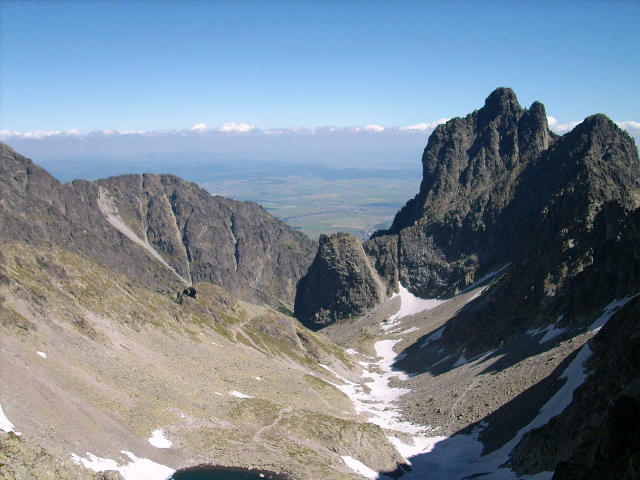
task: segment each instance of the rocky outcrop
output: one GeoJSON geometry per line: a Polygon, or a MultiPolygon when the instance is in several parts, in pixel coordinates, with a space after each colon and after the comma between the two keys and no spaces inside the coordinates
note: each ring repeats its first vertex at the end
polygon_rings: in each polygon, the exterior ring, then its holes
{"type": "Polygon", "coordinates": [[[359,240],[354,235],[339,233],[330,236],[321,235],[317,253],[307,273],[300,281],[298,285],[295,306],[295,316],[311,329],[318,329],[337,320],[361,313],[383,301],[386,289],[371,266],[359,240]]]}
{"type": "Polygon", "coordinates": [[[292,304],[298,279],[303,275],[312,259],[314,242],[275,218],[258,205],[250,202],[238,202],[210,194],[195,184],[170,175],[127,175],[90,182],[82,180],[63,185],[44,170],[4,145],[0,146],[0,238],[31,243],[52,243],[89,256],[156,289],[180,290],[193,282],[206,281],[222,286],[245,300],[277,306],[292,304]]]}
{"type": "Polygon", "coordinates": [[[637,209],[640,190],[640,164],[633,140],[602,114],[588,118],[537,159],[523,172],[513,200],[506,211],[506,222],[503,227],[514,231],[504,236],[513,239],[506,258],[511,264],[503,281],[493,287],[449,324],[443,336],[443,343],[453,349],[467,348],[471,352],[483,351],[529,328],[547,325],[562,316],[561,325],[581,326],[612,300],[640,291],[640,275],[633,266],[640,256],[638,233],[640,213],[637,209]]]}
{"type": "Polygon", "coordinates": [[[520,475],[536,473],[542,471],[555,471],[554,480],[580,479],[586,480],[640,479],[640,435],[638,428],[640,421],[640,319],[640,299],[636,298],[615,315],[589,343],[593,353],[587,364],[588,370],[592,372],[583,385],[576,390],[572,404],[560,415],[554,418],[547,424],[527,434],[513,452],[511,462],[520,475]]]}
{"type": "MultiPolygon", "coordinates": [[[[537,101],[527,110],[520,106],[513,91],[507,88],[499,88],[490,95],[482,108],[463,118],[457,118],[437,127],[430,137],[422,158],[423,178],[419,193],[400,210],[389,230],[374,233],[373,240],[392,235],[398,238],[397,262],[398,278],[414,294],[427,298],[450,294],[472,282],[476,271],[487,265],[495,265],[508,260],[509,236],[505,237],[505,211],[514,198],[520,175],[531,161],[535,159],[556,141],[556,136],[548,130],[544,106],[537,101]]],[[[394,272],[393,265],[381,264],[383,272],[394,272]]]]}
{"type": "MultiPolygon", "coordinates": [[[[579,325],[618,295],[638,284],[637,274],[617,275],[612,270],[628,270],[622,261],[606,267],[613,243],[636,256],[633,246],[625,244],[625,222],[631,212],[640,205],[640,164],[636,147],[631,137],[601,113],[590,117],[561,138],[549,131],[544,106],[535,101],[529,109],[522,109],[511,89],[499,88],[490,95],[482,108],[463,118],[456,118],[436,128],[429,140],[423,156],[423,178],[419,193],[403,207],[388,230],[376,232],[363,247],[390,294],[400,283],[422,298],[446,297],[456,294],[482,275],[510,264],[504,279],[447,326],[442,342],[451,349],[468,349],[470,354],[491,348],[527,327],[551,324],[562,314],[565,323],[579,325]],[[606,268],[612,281],[606,284],[596,279],[606,268]],[[593,289],[594,281],[602,288],[593,289]]],[[[332,304],[330,299],[314,301],[332,304]]],[[[300,289],[297,298],[305,298],[300,289]]]]}
{"type": "Polygon", "coordinates": [[[108,471],[97,474],[75,463],[69,458],[62,455],[56,455],[42,447],[34,440],[16,435],[12,432],[8,433],[0,431],[0,477],[4,480],[19,480],[45,478],[53,478],[61,480],[123,480],[118,472],[108,471]]]}

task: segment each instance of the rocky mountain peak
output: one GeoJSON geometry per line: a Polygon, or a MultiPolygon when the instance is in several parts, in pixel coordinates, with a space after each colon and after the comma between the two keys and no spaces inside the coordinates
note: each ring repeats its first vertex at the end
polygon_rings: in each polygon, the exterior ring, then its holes
{"type": "MultiPolygon", "coordinates": [[[[490,94],[483,107],[462,118],[455,118],[437,127],[429,139],[422,158],[423,177],[419,193],[398,212],[389,230],[376,232],[364,246],[370,260],[390,293],[400,283],[412,293],[423,298],[450,296],[463,289],[481,275],[509,263],[516,298],[527,298],[533,303],[523,318],[531,318],[530,312],[539,308],[538,301],[548,305],[560,301],[560,286],[565,284],[567,273],[578,275],[591,262],[589,250],[603,240],[592,229],[599,213],[607,202],[616,201],[629,210],[640,205],[640,165],[633,140],[604,115],[593,115],[561,138],[549,131],[543,103],[534,102],[529,109],[522,109],[512,89],[500,88],[490,94]],[[568,256],[576,263],[575,271],[565,269],[568,256]],[[529,294],[532,285],[538,285],[541,297],[529,294]],[[568,249],[564,245],[580,245],[568,249]]],[[[504,311],[505,325],[517,325],[507,310],[518,311],[518,305],[510,305],[504,311]]],[[[498,338],[498,327],[490,330],[492,338],[498,338]]],[[[493,318],[498,314],[495,308],[487,316],[493,318]]],[[[600,297],[593,308],[601,308],[600,297]]],[[[465,342],[466,329],[459,339],[465,342]]],[[[318,291],[307,285],[308,292],[318,291]]]]}
{"type": "Polygon", "coordinates": [[[484,107],[480,111],[481,115],[486,118],[492,119],[500,115],[514,114],[516,115],[521,114],[523,110],[518,101],[516,95],[512,89],[504,87],[500,87],[495,90],[489,95],[485,101],[484,107]]]}
{"type": "Polygon", "coordinates": [[[616,125],[610,118],[603,114],[596,114],[588,117],[570,132],[571,135],[580,136],[584,135],[595,141],[592,145],[604,149],[611,146],[611,142],[621,143],[625,143],[628,147],[633,148],[635,143],[632,137],[616,125]]]}
{"type": "Polygon", "coordinates": [[[389,232],[395,233],[416,223],[441,221],[445,214],[479,208],[496,198],[502,203],[505,195],[510,195],[514,185],[512,177],[518,174],[530,160],[548,148],[556,136],[549,131],[544,106],[539,102],[534,102],[530,110],[523,109],[519,104],[514,92],[508,88],[499,88],[490,94],[483,107],[462,118],[455,118],[437,127],[430,137],[422,158],[423,178],[418,195],[403,208],[396,217],[389,232]]]}

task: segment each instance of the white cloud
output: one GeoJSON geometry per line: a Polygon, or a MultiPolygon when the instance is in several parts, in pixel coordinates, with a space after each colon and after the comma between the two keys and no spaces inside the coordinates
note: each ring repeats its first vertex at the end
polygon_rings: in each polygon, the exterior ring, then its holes
{"type": "Polygon", "coordinates": [[[558,134],[562,134],[566,133],[570,131],[581,122],[575,121],[564,123],[559,123],[555,117],[551,116],[547,116],[547,120],[549,129],[558,134]]]}
{"type": "Polygon", "coordinates": [[[0,130],[0,140],[3,140],[8,139],[14,137],[19,137],[22,135],[21,132],[17,131],[9,130],[0,130]]]}
{"type": "MultiPolygon", "coordinates": [[[[69,129],[65,131],[53,130],[42,130],[23,132],[12,130],[0,130],[0,142],[11,139],[42,140],[50,138],[71,138],[133,136],[160,137],[202,135],[213,136],[242,134],[265,135],[273,136],[278,135],[312,135],[335,134],[354,134],[366,133],[378,135],[417,134],[424,135],[430,133],[439,125],[449,120],[444,118],[436,121],[420,123],[400,127],[369,124],[362,127],[350,126],[346,127],[328,126],[323,126],[312,128],[302,127],[278,128],[262,130],[255,125],[244,123],[228,122],[217,128],[211,128],[202,122],[185,129],[157,130],[95,130],[84,134],[77,129],[69,129]]],[[[553,116],[547,117],[549,128],[556,133],[563,134],[571,130],[580,123],[576,121],[561,123],[553,116]]],[[[616,123],[622,128],[634,135],[640,135],[640,121],[621,121],[616,123]]]]}
{"type": "Polygon", "coordinates": [[[620,122],[616,122],[619,127],[633,134],[640,134],[640,122],[632,121],[622,121],[620,122]]]}
{"type": "Polygon", "coordinates": [[[37,131],[31,132],[27,132],[23,134],[23,138],[32,139],[40,139],[48,137],[58,136],[62,135],[62,132],[58,131],[45,131],[39,130],[37,131]]]}
{"type": "Polygon", "coordinates": [[[217,130],[224,133],[248,133],[253,131],[258,128],[254,125],[244,123],[240,123],[230,122],[224,124],[217,130]]]}
{"type": "Polygon", "coordinates": [[[206,124],[202,123],[198,123],[198,124],[193,125],[189,130],[193,132],[203,133],[207,131],[208,130],[208,126],[206,124]]]}
{"type": "Polygon", "coordinates": [[[400,130],[422,132],[433,131],[438,125],[446,123],[450,119],[446,118],[441,118],[441,119],[428,123],[421,123],[400,127],[400,130]]]}
{"type": "MultiPolygon", "coordinates": [[[[90,132],[85,136],[101,137],[133,135],[143,135],[152,134],[155,132],[146,132],[142,130],[114,130],[107,129],[103,130],[95,130],[90,132]]],[[[72,135],[64,134],[70,136],[79,136],[83,135],[74,129],[75,133],[72,135]]]]}

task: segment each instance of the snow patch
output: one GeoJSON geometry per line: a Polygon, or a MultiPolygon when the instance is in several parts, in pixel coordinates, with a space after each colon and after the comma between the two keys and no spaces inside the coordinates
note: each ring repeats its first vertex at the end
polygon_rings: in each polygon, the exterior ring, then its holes
{"type": "Polygon", "coordinates": [[[430,369],[442,363],[447,360],[451,359],[452,357],[452,355],[448,355],[446,356],[432,364],[427,368],[430,369]]]}
{"type": "Polygon", "coordinates": [[[5,432],[12,432],[17,435],[20,435],[20,432],[16,432],[15,430],[15,426],[9,420],[4,413],[1,406],[0,407],[0,430],[2,430],[5,432]]]}
{"type": "Polygon", "coordinates": [[[586,362],[593,353],[588,344],[585,344],[578,353],[576,357],[560,376],[559,379],[566,379],[565,383],[547,403],[542,408],[534,419],[517,434],[522,435],[528,431],[543,425],[547,423],[551,418],[561,413],[571,402],[573,398],[573,391],[584,383],[588,375],[585,368],[586,362]]]}
{"type": "Polygon", "coordinates": [[[175,470],[147,459],[136,457],[133,453],[123,450],[121,452],[129,457],[131,461],[125,464],[120,464],[114,460],[106,458],[101,458],[88,452],[84,458],[72,453],[71,457],[74,462],[82,465],[89,469],[99,472],[109,470],[115,470],[119,472],[125,480],[165,480],[175,472],[175,470]]]}
{"type": "Polygon", "coordinates": [[[38,355],[43,358],[47,358],[47,354],[46,353],[41,351],[37,351],[37,355],[38,355]]]}
{"type": "Polygon", "coordinates": [[[412,327],[405,330],[397,332],[392,332],[395,334],[402,335],[421,330],[417,327],[412,327]]]}
{"type": "MultiPolygon", "coordinates": [[[[462,291],[459,294],[467,293],[474,289],[478,286],[499,275],[503,271],[510,266],[511,263],[507,263],[502,267],[495,271],[489,273],[485,275],[468,286],[462,291]]],[[[472,298],[475,298],[479,295],[477,295],[472,298]]]]}
{"type": "Polygon", "coordinates": [[[604,310],[601,316],[591,324],[588,328],[589,331],[599,331],[618,310],[627,303],[638,295],[637,295],[629,296],[625,297],[620,300],[614,299],[604,310]]]}
{"type": "Polygon", "coordinates": [[[351,348],[349,348],[345,350],[346,353],[350,355],[357,355],[358,353],[355,349],[351,348]]]}
{"type": "Polygon", "coordinates": [[[247,399],[250,398],[255,398],[235,390],[230,392],[230,395],[234,396],[234,397],[247,399]]]}
{"type": "Polygon", "coordinates": [[[423,348],[427,346],[431,343],[441,338],[445,328],[444,325],[443,326],[437,329],[427,336],[423,342],[420,346],[420,348],[423,348]]]}
{"type": "Polygon", "coordinates": [[[545,334],[537,343],[541,344],[545,343],[555,338],[563,333],[569,329],[567,328],[557,328],[556,325],[564,318],[564,314],[562,314],[557,318],[555,323],[550,325],[544,330],[545,334]]]}
{"type": "Polygon", "coordinates": [[[256,379],[254,380],[261,381],[262,381],[262,378],[258,376],[253,377],[256,379]]]}
{"type": "Polygon", "coordinates": [[[172,447],[172,441],[171,441],[165,437],[161,429],[156,429],[158,430],[153,431],[151,436],[148,440],[150,444],[157,448],[164,449],[172,447]]]}
{"type": "Polygon", "coordinates": [[[341,456],[346,465],[350,467],[353,471],[367,478],[372,479],[377,479],[379,476],[378,472],[375,471],[364,464],[358,460],[350,456],[341,456]]]}
{"type": "Polygon", "coordinates": [[[452,368],[456,368],[463,365],[467,363],[468,361],[465,357],[463,353],[453,365],[452,368]]]}
{"type": "MultiPolygon", "coordinates": [[[[402,339],[380,340],[373,345],[379,360],[371,363],[359,362],[365,368],[362,376],[367,393],[361,384],[352,382],[338,374],[326,365],[321,365],[345,384],[332,384],[347,395],[352,401],[356,412],[367,415],[369,422],[377,425],[386,430],[386,435],[405,459],[424,450],[427,437],[423,435],[427,428],[402,420],[396,401],[411,390],[405,388],[393,387],[389,385],[392,379],[397,378],[403,380],[409,379],[407,374],[392,369],[392,365],[397,359],[397,355],[394,351],[394,346],[402,339]],[[404,441],[396,437],[406,434],[412,438],[404,441]]],[[[434,443],[431,438],[429,442],[434,443]]]]}
{"type": "Polygon", "coordinates": [[[396,321],[407,316],[412,315],[435,308],[437,306],[445,302],[445,300],[433,299],[424,299],[417,297],[410,292],[401,284],[399,284],[399,292],[394,294],[389,300],[400,296],[401,303],[399,311],[395,314],[389,317],[389,322],[382,327],[385,331],[397,325],[396,321]]]}

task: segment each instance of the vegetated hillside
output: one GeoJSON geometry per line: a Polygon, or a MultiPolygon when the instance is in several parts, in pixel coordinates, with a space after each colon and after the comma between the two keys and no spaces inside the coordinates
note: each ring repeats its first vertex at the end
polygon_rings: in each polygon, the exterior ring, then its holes
{"type": "Polygon", "coordinates": [[[348,399],[330,383],[335,380],[320,363],[354,378],[359,368],[341,349],[324,337],[307,330],[294,319],[268,308],[242,302],[221,287],[203,281],[176,297],[175,292],[157,292],[93,259],[58,246],[37,246],[16,241],[0,244],[0,363],[2,371],[0,406],[22,437],[3,434],[0,443],[0,477],[14,479],[47,478],[59,471],[60,478],[76,478],[70,458],[90,464],[96,457],[112,461],[102,464],[102,469],[151,468],[156,461],[156,474],[147,478],[159,478],[157,472],[202,464],[254,467],[290,473],[291,478],[355,479],[340,456],[354,457],[381,471],[393,471],[404,461],[378,428],[356,415],[348,399]],[[150,442],[158,430],[171,443],[170,448],[160,448],[150,442]]]}
{"type": "Polygon", "coordinates": [[[170,175],[127,175],[91,182],[82,180],[61,184],[41,168],[4,145],[0,145],[0,178],[2,192],[0,237],[6,241],[17,240],[39,245],[50,243],[90,256],[159,290],[166,289],[176,290],[178,285],[201,281],[209,281],[224,287],[245,300],[291,309],[295,294],[295,285],[312,259],[313,242],[266,212],[262,207],[250,202],[239,202],[212,195],[196,185],[170,175]]]}

